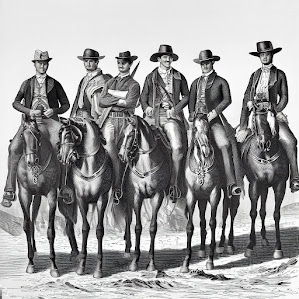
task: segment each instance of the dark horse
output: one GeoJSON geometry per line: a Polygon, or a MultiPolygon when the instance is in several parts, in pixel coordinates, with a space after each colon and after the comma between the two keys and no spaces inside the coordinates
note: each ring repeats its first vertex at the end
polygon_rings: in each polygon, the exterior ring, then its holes
{"type": "Polygon", "coordinates": [[[104,234],[104,226],[103,222],[105,210],[108,202],[108,193],[111,187],[112,179],[112,162],[103,146],[104,139],[102,137],[99,127],[91,120],[87,118],[75,118],[64,122],[60,135],[59,159],[65,165],[72,164],[69,170],[67,183],[71,190],[74,190],[74,201],[78,203],[83,222],[82,227],[82,249],[79,264],[77,268],[77,274],[82,275],[85,271],[87,252],[87,243],[90,227],[87,219],[87,215],[89,204],[96,203],[98,214],[98,222],[96,230],[96,234],[98,241],[98,247],[97,264],[93,275],[96,279],[102,277],[102,261],[103,257],[102,246],[102,242],[104,234]]]}
{"type": "Polygon", "coordinates": [[[153,130],[147,122],[138,116],[134,116],[129,119],[129,123],[124,130],[124,138],[119,153],[120,159],[127,164],[123,182],[123,198],[120,204],[126,204],[126,223],[125,238],[126,242],[125,255],[130,256],[131,240],[130,227],[132,220],[132,210],[134,210],[136,217],[136,225],[135,230],[136,238],[134,258],[129,267],[131,271],[137,271],[138,263],[140,256],[140,239],[142,230],[141,215],[141,208],[144,199],[150,198],[152,206],[152,216],[150,226],[150,233],[151,241],[149,253],[149,263],[146,270],[155,270],[154,255],[154,246],[157,229],[157,216],[164,197],[164,191],[168,190],[169,186],[171,170],[171,159],[170,152],[166,145],[162,140],[162,136],[158,132],[158,130],[153,130]]]}
{"type": "Polygon", "coordinates": [[[279,142],[277,121],[273,122],[271,127],[269,124],[268,114],[271,108],[269,102],[260,102],[254,104],[253,113],[253,134],[244,143],[242,147],[242,158],[246,175],[249,181],[249,195],[251,202],[251,209],[250,213],[251,221],[251,227],[250,240],[245,253],[245,257],[251,257],[253,249],[256,244],[255,226],[255,222],[257,215],[257,203],[260,196],[261,200],[260,216],[262,221],[262,226],[261,233],[263,246],[268,245],[268,241],[266,238],[265,219],[266,215],[266,203],[268,192],[268,188],[273,187],[275,198],[275,206],[274,215],[276,234],[276,243],[273,258],[281,258],[283,255],[281,247],[279,223],[280,219],[280,208],[285,194],[286,184],[289,174],[289,163],[286,155],[279,142]]]}
{"type": "Polygon", "coordinates": [[[24,152],[22,157],[19,162],[17,170],[17,176],[19,192],[19,199],[23,211],[24,217],[23,227],[27,237],[28,253],[28,257],[29,261],[26,272],[29,273],[34,273],[34,264],[33,260],[36,249],[34,234],[34,225],[40,205],[41,200],[41,196],[47,196],[49,207],[49,220],[47,232],[47,236],[50,244],[51,276],[58,277],[59,275],[55,260],[54,242],[55,234],[54,222],[57,203],[57,190],[60,178],[60,165],[56,155],[53,150],[51,144],[41,133],[35,121],[28,120],[23,122],[23,131],[22,136],[23,140],[24,152]],[[32,204],[32,217],[30,210],[32,204]]]}
{"type": "MultiPolygon", "coordinates": [[[[218,157],[222,154],[214,151],[216,147],[212,144],[210,136],[210,127],[206,114],[198,113],[194,121],[192,131],[191,142],[187,156],[185,169],[186,183],[186,198],[187,202],[186,213],[188,217],[188,221],[186,229],[187,235],[187,253],[180,271],[184,273],[189,272],[189,266],[192,254],[191,242],[194,230],[193,215],[195,208],[195,204],[198,203],[200,216],[201,238],[200,248],[198,253],[199,257],[204,258],[206,254],[205,250],[206,230],[206,223],[205,214],[208,201],[211,206],[211,215],[209,223],[211,230],[211,240],[209,257],[206,265],[207,269],[214,269],[214,254],[216,246],[215,236],[217,208],[221,197],[221,189],[224,189],[224,211],[227,217],[227,212],[229,205],[231,208],[231,231],[228,245],[233,248],[233,223],[239,203],[239,196],[235,196],[228,198],[227,192],[223,178],[224,174],[222,162],[218,157]]],[[[223,245],[225,238],[223,231],[221,246],[223,245]]]]}

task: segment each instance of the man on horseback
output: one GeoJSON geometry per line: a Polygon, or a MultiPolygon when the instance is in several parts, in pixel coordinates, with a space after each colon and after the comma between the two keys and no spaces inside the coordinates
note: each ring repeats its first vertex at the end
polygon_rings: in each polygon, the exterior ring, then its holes
{"type": "Polygon", "coordinates": [[[228,191],[228,196],[239,195],[241,192],[240,182],[237,183],[234,167],[235,165],[235,170],[238,171],[235,159],[238,159],[237,155],[233,155],[234,162],[232,158],[232,148],[234,135],[233,130],[222,113],[231,103],[231,98],[229,86],[226,80],[216,74],[213,67],[214,62],[220,60],[220,56],[214,56],[210,50],[204,50],[199,53],[199,58],[194,59],[194,62],[201,65],[202,72],[202,76],[196,79],[191,85],[189,105],[189,121],[193,122],[197,113],[207,114],[207,116],[215,143],[222,153],[226,178],[226,183],[228,191]]]}
{"type": "MultiPolygon", "coordinates": [[[[59,82],[46,74],[49,64],[50,59],[47,51],[36,50],[32,61],[36,70],[36,75],[24,81],[13,103],[13,107],[20,112],[24,114],[26,118],[35,119],[41,131],[50,141],[55,151],[57,148],[57,143],[59,140],[59,134],[60,125],[58,121],[58,114],[61,114],[67,111],[70,107],[68,99],[63,88],[59,82]]],[[[3,198],[2,205],[6,207],[11,207],[11,201],[16,200],[16,174],[18,163],[23,153],[23,147],[21,135],[24,127],[21,125],[13,139],[11,141],[9,146],[8,173],[3,198]]]]}
{"type": "Polygon", "coordinates": [[[274,115],[275,116],[279,127],[279,137],[281,144],[285,151],[289,159],[291,172],[290,177],[290,187],[292,192],[295,192],[299,190],[299,178],[297,156],[297,141],[289,127],[287,119],[285,115],[282,111],[286,106],[288,102],[288,92],[287,81],[285,73],[273,65],[273,55],[281,51],[282,48],[274,48],[270,41],[257,42],[257,52],[250,52],[249,54],[259,57],[263,66],[251,75],[249,83],[244,95],[243,104],[240,121],[240,129],[237,135],[237,141],[243,143],[250,131],[247,127],[250,114],[253,107],[256,103],[270,103],[271,107],[268,119],[269,125],[274,115]]]}
{"type": "Polygon", "coordinates": [[[169,198],[174,202],[181,197],[181,191],[179,187],[180,179],[180,173],[182,173],[183,167],[184,149],[187,145],[187,135],[185,126],[186,122],[183,113],[183,108],[187,105],[189,97],[189,91],[187,82],[183,74],[172,68],[171,63],[178,60],[178,55],[174,54],[171,45],[160,45],[158,52],[153,54],[149,59],[153,62],[159,62],[159,67],[155,68],[146,78],[140,99],[142,108],[145,115],[145,119],[148,123],[161,129],[168,139],[172,153],[172,173],[169,194],[169,198]]]}
{"type": "Polygon", "coordinates": [[[96,97],[99,106],[97,107],[95,119],[102,131],[103,136],[106,141],[106,145],[104,147],[110,155],[113,165],[114,172],[113,195],[114,203],[118,203],[122,195],[121,185],[122,181],[122,174],[121,163],[118,156],[118,145],[123,129],[127,124],[128,119],[134,112],[140,96],[140,87],[138,82],[134,80],[130,73],[130,69],[137,56],[131,55],[130,51],[120,52],[118,57],[116,57],[119,74],[115,77],[110,79],[106,84],[101,94],[97,93],[96,97]]]}
{"type": "MultiPolygon", "coordinates": [[[[103,74],[102,70],[98,66],[99,60],[103,59],[106,56],[100,56],[98,51],[92,49],[86,48],[82,56],[76,56],[79,60],[83,61],[87,73],[80,81],[76,97],[72,107],[70,118],[78,118],[94,120],[93,118],[97,115],[95,111],[98,106],[97,99],[95,95],[96,92],[101,92],[104,86],[106,81],[110,79],[112,76],[108,74],[103,74]]],[[[65,184],[65,180],[67,175],[67,169],[64,169],[63,174],[61,178],[61,189],[59,195],[65,202],[72,203],[72,195],[71,197],[72,190],[65,184]]]]}

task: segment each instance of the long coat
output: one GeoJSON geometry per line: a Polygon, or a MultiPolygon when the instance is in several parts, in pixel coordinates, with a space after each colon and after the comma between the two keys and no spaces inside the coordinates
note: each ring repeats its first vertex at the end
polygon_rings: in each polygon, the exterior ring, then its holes
{"type": "MultiPolygon", "coordinates": [[[[49,107],[53,109],[53,115],[51,118],[58,120],[58,114],[62,114],[68,110],[70,106],[68,99],[64,90],[60,83],[51,77],[47,75],[45,80],[46,84],[46,90],[49,107]]],[[[23,82],[13,103],[13,107],[17,110],[23,113],[28,116],[29,116],[33,98],[36,75],[23,82]]]]}
{"type": "MultiPolygon", "coordinates": [[[[278,69],[273,65],[270,70],[269,84],[268,86],[269,96],[269,100],[273,105],[275,111],[280,112],[284,109],[288,102],[288,89],[286,76],[284,72],[278,69]]],[[[250,112],[247,106],[248,101],[253,101],[254,96],[257,85],[262,71],[261,68],[254,72],[251,76],[246,90],[244,96],[242,109],[240,121],[240,129],[247,129],[248,119],[250,112]]]]}

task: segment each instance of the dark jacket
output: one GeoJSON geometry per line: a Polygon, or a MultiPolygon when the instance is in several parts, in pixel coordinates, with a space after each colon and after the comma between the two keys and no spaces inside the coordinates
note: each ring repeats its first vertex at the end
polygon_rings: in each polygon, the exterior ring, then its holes
{"type": "MultiPolygon", "coordinates": [[[[109,80],[112,76],[108,74],[103,74],[101,70],[100,69],[96,76],[92,77],[88,83],[84,91],[83,97],[84,109],[87,110],[90,115],[93,115],[94,112],[92,111],[94,107],[92,107],[91,102],[91,97],[97,90],[97,92],[101,91],[105,84],[107,80],[109,80]]],[[[81,86],[83,82],[84,78],[85,77],[83,77],[79,84],[78,89],[75,100],[73,104],[70,116],[72,117],[75,116],[76,112],[78,108],[78,103],[79,97],[81,90],[81,86]]]]}
{"type": "MultiPolygon", "coordinates": [[[[68,110],[70,106],[68,99],[64,90],[60,83],[51,77],[47,75],[45,80],[46,84],[46,90],[49,107],[53,109],[53,115],[51,118],[58,120],[58,114],[62,114],[68,110]]],[[[34,76],[23,82],[17,95],[13,103],[13,107],[17,110],[29,116],[30,114],[30,110],[32,103],[34,91],[34,87],[36,76],[34,76]]]]}
{"type": "MultiPolygon", "coordinates": [[[[232,103],[231,96],[229,86],[225,79],[217,75],[215,71],[208,76],[208,80],[206,86],[205,93],[206,105],[209,112],[215,109],[217,115],[222,114],[223,110],[224,110],[232,103]]],[[[197,88],[200,77],[193,81],[190,91],[190,97],[188,106],[189,110],[190,118],[194,117],[195,108],[197,99],[197,88]]],[[[219,116],[215,118],[219,121],[219,116]]]]}
{"type": "MultiPolygon", "coordinates": [[[[174,69],[172,69],[173,73],[173,96],[172,100],[175,113],[180,116],[182,122],[184,118],[183,115],[183,108],[187,105],[189,98],[189,91],[187,82],[185,78],[181,73],[174,69]],[[180,99],[180,95],[184,96],[180,99]]],[[[157,97],[158,93],[158,85],[159,84],[164,87],[166,86],[163,80],[158,72],[158,68],[156,68],[147,76],[144,84],[140,99],[143,111],[145,111],[148,106],[154,108],[154,115],[160,112],[158,107],[153,107],[153,100],[154,94],[155,92],[157,97]],[[159,83],[157,84],[157,80],[159,83]]]]}
{"type": "MultiPolygon", "coordinates": [[[[286,76],[284,72],[278,69],[273,65],[270,70],[269,84],[268,88],[269,94],[269,100],[273,105],[275,112],[281,112],[285,108],[288,102],[288,89],[286,76]]],[[[254,99],[255,91],[262,71],[261,68],[254,72],[251,76],[246,90],[244,96],[242,109],[240,121],[240,129],[247,129],[248,119],[250,112],[247,106],[248,101],[253,101],[254,99]]]]}

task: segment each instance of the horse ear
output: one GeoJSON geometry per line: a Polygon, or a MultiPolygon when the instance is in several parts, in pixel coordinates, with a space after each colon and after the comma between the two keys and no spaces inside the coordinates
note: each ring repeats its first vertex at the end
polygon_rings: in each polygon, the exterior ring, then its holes
{"type": "Polygon", "coordinates": [[[80,145],[80,144],[82,141],[83,135],[81,131],[77,126],[73,125],[71,125],[72,131],[74,134],[76,138],[76,146],[80,145]]]}
{"type": "Polygon", "coordinates": [[[59,122],[64,125],[68,125],[69,123],[69,119],[62,117],[59,116],[59,122]]]}

